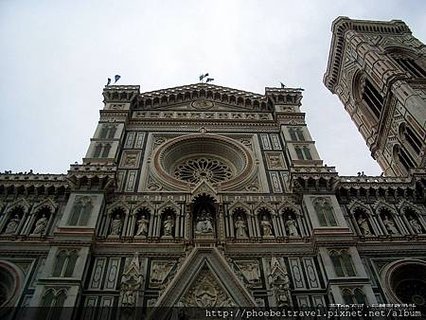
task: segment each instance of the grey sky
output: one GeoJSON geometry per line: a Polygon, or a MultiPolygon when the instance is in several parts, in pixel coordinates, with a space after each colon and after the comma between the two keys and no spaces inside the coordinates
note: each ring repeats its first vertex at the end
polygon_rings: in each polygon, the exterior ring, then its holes
{"type": "Polygon", "coordinates": [[[305,88],[302,110],[307,113],[307,122],[321,156],[329,166],[335,165],[341,175],[354,175],[359,171],[374,175],[380,174],[380,170],[336,96],[331,95],[321,82],[325,71],[331,35],[330,28],[332,22],[339,14],[358,19],[386,20],[401,19],[407,23],[417,38],[426,42],[426,1],[300,1],[232,1],[104,1],[29,1],[1,0],[0,5],[0,97],[1,143],[0,170],[27,171],[31,168],[36,172],[65,173],[71,163],[80,162],[86,151],[96,126],[102,104],[102,90],[107,78],[119,73],[122,77],[119,84],[140,84],[142,92],[194,83],[201,72],[209,72],[215,79],[215,84],[264,94],[264,86],[279,86],[280,80],[288,86],[305,88]]]}

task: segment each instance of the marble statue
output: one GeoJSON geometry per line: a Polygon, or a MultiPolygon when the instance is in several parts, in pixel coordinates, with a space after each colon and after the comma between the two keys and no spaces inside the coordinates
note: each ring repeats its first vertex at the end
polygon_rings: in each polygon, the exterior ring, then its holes
{"type": "Polygon", "coordinates": [[[261,223],[262,233],[263,237],[272,237],[273,235],[272,225],[268,218],[265,216],[263,216],[260,225],[261,223]]]}
{"type": "Polygon", "coordinates": [[[357,221],[357,222],[362,234],[365,236],[371,235],[372,234],[370,228],[368,224],[368,220],[362,215],[360,215],[357,221]]]}
{"type": "Polygon", "coordinates": [[[243,218],[240,216],[238,216],[236,221],[235,222],[235,235],[237,239],[244,239],[248,238],[247,227],[247,225],[243,218]]]}
{"type": "Polygon", "coordinates": [[[163,236],[168,237],[172,237],[173,235],[174,224],[175,224],[174,220],[171,215],[168,215],[166,219],[163,223],[163,236]]]}
{"type": "Polygon", "coordinates": [[[399,233],[395,225],[395,222],[392,220],[386,215],[385,216],[383,220],[383,224],[385,225],[386,229],[387,230],[389,234],[397,234],[399,233]]]}
{"type": "Polygon", "coordinates": [[[409,222],[412,228],[415,233],[420,234],[422,233],[422,227],[420,223],[413,217],[410,217],[409,222]]]}
{"type": "Polygon", "coordinates": [[[110,235],[120,235],[123,223],[122,222],[118,213],[113,220],[111,222],[111,228],[110,235]]]}
{"type": "Polygon", "coordinates": [[[288,219],[285,224],[286,226],[287,231],[290,237],[291,236],[299,236],[299,233],[297,228],[297,224],[296,220],[295,220],[290,216],[289,215],[288,219]]]}
{"type": "Polygon", "coordinates": [[[202,209],[198,220],[196,224],[195,231],[197,233],[209,233],[213,232],[212,218],[210,213],[207,210],[203,209],[202,209]]]}
{"type": "Polygon", "coordinates": [[[8,223],[4,232],[4,234],[12,234],[16,232],[21,220],[20,219],[18,215],[15,215],[8,223]]]}
{"type": "Polygon", "coordinates": [[[149,221],[144,214],[143,214],[139,220],[137,220],[137,227],[136,236],[146,236],[148,233],[148,229],[149,221]]]}
{"type": "Polygon", "coordinates": [[[45,214],[41,214],[43,215],[36,221],[34,230],[33,230],[32,234],[35,235],[41,235],[45,230],[47,226],[48,220],[45,214]]]}

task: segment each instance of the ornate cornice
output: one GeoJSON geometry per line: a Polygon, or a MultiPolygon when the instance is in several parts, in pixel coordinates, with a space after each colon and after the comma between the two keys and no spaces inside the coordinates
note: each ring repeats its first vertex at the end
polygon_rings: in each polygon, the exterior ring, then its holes
{"type": "Polygon", "coordinates": [[[164,106],[168,106],[196,100],[205,100],[218,102],[244,109],[254,111],[272,111],[271,103],[299,105],[302,98],[301,93],[302,89],[284,88],[265,88],[265,93],[264,95],[206,83],[197,83],[188,85],[142,93],[138,97],[138,104],[137,109],[142,109],[146,110],[160,108],[164,106]]]}
{"type": "Polygon", "coordinates": [[[30,194],[56,194],[60,193],[65,194],[68,190],[68,185],[65,174],[51,174],[17,173],[4,173],[0,175],[0,193],[13,194],[19,194],[23,193],[30,194]]]}

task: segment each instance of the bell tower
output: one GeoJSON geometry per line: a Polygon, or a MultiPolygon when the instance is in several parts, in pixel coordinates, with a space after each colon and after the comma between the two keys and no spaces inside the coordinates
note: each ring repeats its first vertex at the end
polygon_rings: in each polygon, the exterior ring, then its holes
{"type": "Polygon", "coordinates": [[[344,17],[339,17],[332,23],[332,37],[327,68],[324,78],[324,83],[328,89],[339,97],[370,149],[372,157],[376,159],[387,176],[405,176],[413,169],[426,167],[426,94],[426,46],[413,36],[409,28],[403,21],[393,20],[386,22],[376,21],[354,20],[344,17]]]}

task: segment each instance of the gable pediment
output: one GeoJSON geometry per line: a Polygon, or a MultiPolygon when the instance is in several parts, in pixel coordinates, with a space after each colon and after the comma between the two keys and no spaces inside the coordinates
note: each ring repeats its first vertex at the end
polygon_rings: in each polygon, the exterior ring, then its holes
{"type": "Polygon", "coordinates": [[[142,93],[138,96],[138,110],[162,110],[214,112],[219,111],[265,111],[269,110],[266,96],[258,94],[211,84],[201,83],[142,93]]]}
{"type": "Polygon", "coordinates": [[[237,278],[234,273],[216,248],[195,248],[185,261],[167,288],[156,303],[156,307],[182,306],[195,307],[220,307],[243,306],[256,306],[255,302],[250,294],[237,278]]]}

